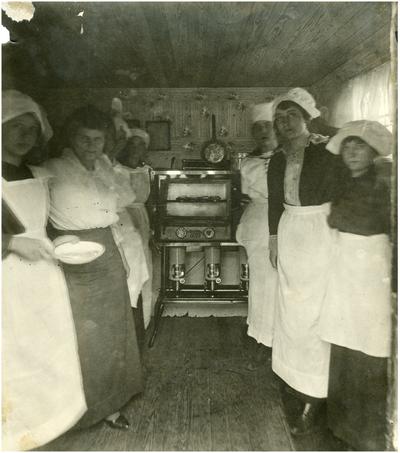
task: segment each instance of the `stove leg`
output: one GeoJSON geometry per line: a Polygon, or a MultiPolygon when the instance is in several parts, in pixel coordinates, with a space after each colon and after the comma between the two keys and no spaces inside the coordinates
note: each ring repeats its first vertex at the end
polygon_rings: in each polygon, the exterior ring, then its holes
{"type": "Polygon", "coordinates": [[[156,302],[155,309],[154,323],[153,330],[148,346],[151,347],[154,345],[156,335],[160,326],[162,316],[165,306],[163,302],[163,298],[160,294],[156,302]]]}

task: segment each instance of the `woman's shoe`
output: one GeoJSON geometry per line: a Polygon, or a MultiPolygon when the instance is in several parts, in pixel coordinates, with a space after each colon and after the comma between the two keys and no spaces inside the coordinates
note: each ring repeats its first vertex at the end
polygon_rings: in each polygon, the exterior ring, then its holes
{"type": "Polygon", "coordinates": [[[302,413],[295,421],[291,427],[290,425],[290,431],[293,436],[302,436],[310,434],[315,432],[320,429],[320,425],[318,422],[318,415],[321,408],[321,404],[313,404],[307,403],[302,413]]]}
{"type": "Polygon", "coordinates": [[[128,421],[124,415],[120,414],[115,420],[110,420],[106,419],[104,420],[107,425],[114,429],[128,430],[126,429],[128,429],[130,425],[128,421]]]}

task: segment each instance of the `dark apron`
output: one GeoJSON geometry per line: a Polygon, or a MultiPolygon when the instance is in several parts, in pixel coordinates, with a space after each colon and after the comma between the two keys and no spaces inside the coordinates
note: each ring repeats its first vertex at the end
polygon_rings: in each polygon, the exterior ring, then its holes
{"type": "Polygon", "coordinates": [[[92,425],[117,411],[123,406],[136,394],[142,391],[143,387],[141,363],[127,285],[125,269],[110,228],[98,228],[89,230],[63,231],[50,228],[49,234],[54,237],[67,234],[77,235],[81,240],[101,243],[106,249],[103,255],[90,263],[79,265],[62,264],[68,287],[74,320],[77,333],[79,353],[82,371],[84,388],[88,411],[77,424],[76,428],[84,428],[92,425]]]}
{"type": "Polygon", "coordinates": [[[387,380],[387,359],[369,356],[363,353],[332,344],[331,353],[329,386],[328,397],[328,425],[334,434],[357,450],[366,451],[380,451],[385,450],[387,380]]]}

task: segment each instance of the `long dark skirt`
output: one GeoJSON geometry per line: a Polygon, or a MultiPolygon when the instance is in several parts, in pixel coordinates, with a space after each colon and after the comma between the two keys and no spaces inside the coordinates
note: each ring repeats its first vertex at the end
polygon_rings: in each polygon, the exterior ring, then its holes
{"type": "Polygon", "coordinates": [[[90,426],[119,410],[123,406],[136,394],[143,390],[142,370],[126,279],[126,274],[121,257],[112,235],[110,228],[98,228],[98,229],[75,231],[51,231],[53,237],[63,234],[73,234],[86,241],[93,241],[103,244],[107,250],[102,256],[90,263],[79,265],[62,264],[68,287],[77,336],[84,389],[88,410],[76,426],[82,428],[90,426]]]}
{"type": "Polygon", "coordinates": [[[360,352],[337,346],[332,344],[331,354],[328,399],[328,425],[335,435],[357,450],[377,451],[385,449],[386,416],[387,378],[387,359],[373,357],[360,352]]]}

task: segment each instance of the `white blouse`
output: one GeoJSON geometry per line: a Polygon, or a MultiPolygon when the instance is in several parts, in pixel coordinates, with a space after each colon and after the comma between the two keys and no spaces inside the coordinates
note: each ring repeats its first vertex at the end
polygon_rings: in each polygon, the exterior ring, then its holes
{"type": "Polygon", "coordinates": [[[299,191],[301,172],[302,172],[304,157],[304,149],[296,152],[286,153],[286,166],[284,178],[284,189],[285,203],[289,205],[297,206],[301,206],[299,191]]]}
{"type": "Polygon", "coordinates": [[[112,176],[113,172],[108,173],[103,158],[96,161],[94,171],[89,171],[84,167],[71,149],[65,149],[61,158],[52,159],[44,163],[44,167],[50,171],[54,177],[50,181],[49,185],[51,202],[50,203],[50,219],[55,228],[63,230],[80,230],[109,227],[120,219],[117,214],[119,198],[115,180],[112,176]]]}
{"type": "Polygon", "coordinates": [[[254,201],[267,201],[268,197],[267,172],[267,169],[269,161],[269,157],[258,156],[256,157],[248,157],[243,161],[241,169],[241,189],[242,193],[246,194],[254,201]]]}

